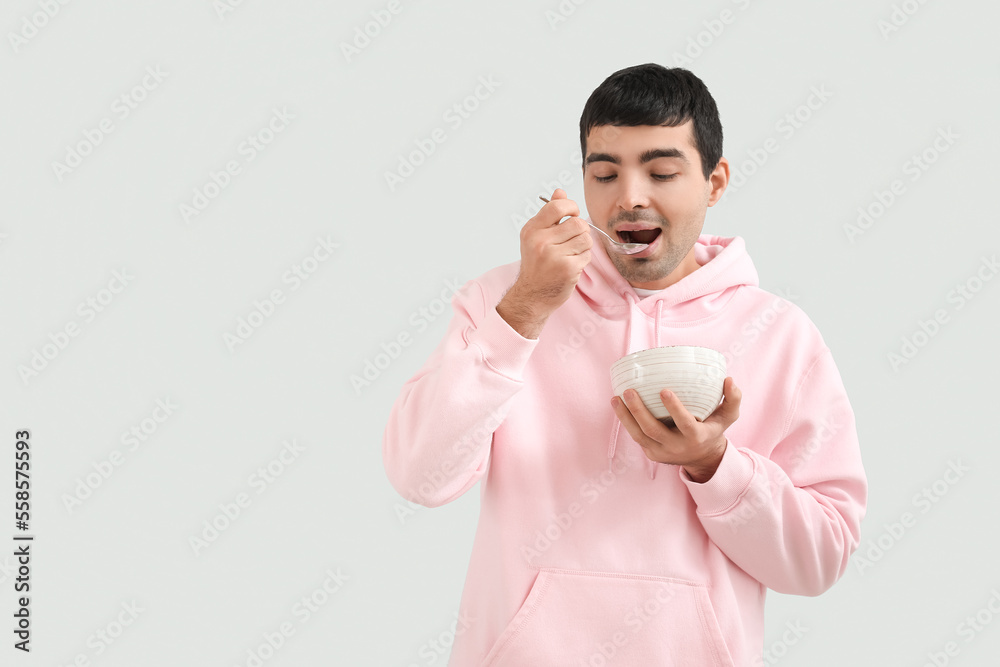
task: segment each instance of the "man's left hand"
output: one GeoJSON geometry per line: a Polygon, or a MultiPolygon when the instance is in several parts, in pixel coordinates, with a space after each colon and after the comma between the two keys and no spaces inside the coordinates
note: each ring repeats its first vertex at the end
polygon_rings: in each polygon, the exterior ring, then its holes
{"type": "Polygon", "coordinates": [[[723,432],[739,417],[739,408],[742,395],[731,377],[726,377],[723,387],[724,401],[703,421],[699,422],[683,405],[675,394],[666,389],[660,392],[661,399],[674,421],[674,426],[667,426],[652,415],[634,390],[627,390],[623,395],[625,402],[616,396],[611,399],[616,414],[631,436],[642,447],[648,459],[661,463],[682,466],[693,481],[703,484],[714,475],[728,444],[723,432]]]}

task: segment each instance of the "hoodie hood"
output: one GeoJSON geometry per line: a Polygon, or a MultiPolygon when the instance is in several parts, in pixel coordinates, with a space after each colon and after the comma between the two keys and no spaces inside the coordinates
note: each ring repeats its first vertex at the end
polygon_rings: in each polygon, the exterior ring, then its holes
{"type": "MultiPolygon", "coordinates": [[[[605,247],[606,240],[594,229],[589,229],[594,241],[591,262],[585,267],[577,284],[577,290],[590,308],[604,319],[625,319],[627,323],[622,356],[641,350],[661,346],[661,330],[665,322],[677,326],[692,326],[719,313],[743,286],[759,286],[758,274],[745,248],[744,240],[740,236],[726,237],[703,234],[695,241],[694,252],[699,268],[675,283],[645,298],[641,297],[611,262],[605,247]]],[[[608,453],[609,466],[612,470],[621,422],[616,419],[609,438],[608,453]]],[[[658,465],[650,460],[650,477],[655,478],[658,465]]]]}

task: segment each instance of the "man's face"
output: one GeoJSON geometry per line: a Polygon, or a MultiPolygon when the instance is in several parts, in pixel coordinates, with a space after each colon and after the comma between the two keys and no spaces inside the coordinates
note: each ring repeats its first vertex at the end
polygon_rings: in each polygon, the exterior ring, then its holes
{"type": "Polygon", "coordinates": [[[654,289],[667,287],[698,268],[693,248],[702,230],[707,208],[715,204],[722,195],[729,177],[728,162],[723,157],[707,182],[702,173],[701,158],[693,143],[693,121],[689,120],[680,126],[596,126],[588,132],[583,168],[586,207],[592,222],[620,241],[650,242],[650,247],[636,255],[622,255],[610,249],[610,243],[603,239],[611,260],[626,280],[635,287],[654,289]]]}

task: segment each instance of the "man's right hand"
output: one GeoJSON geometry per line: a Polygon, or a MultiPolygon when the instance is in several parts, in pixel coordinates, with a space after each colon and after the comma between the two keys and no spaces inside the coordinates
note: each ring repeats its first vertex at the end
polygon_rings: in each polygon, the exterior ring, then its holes
{"type": "Polygon", "coordinates": [[[497,312],[525,338],[537,338],[548,317],[570,297],[584,268],[590,261],[593,242],[588,225],[579,215],[579,210],[575,202],[568,199],[565,191],[557,187],[552,196],[551,201],[543,206],[535,216],[526,222],[521,231],[521,264],[517,279],[497,306],[497,312]],[[574,216],[560,224],[559,220],[567,216],[574,216]]]}

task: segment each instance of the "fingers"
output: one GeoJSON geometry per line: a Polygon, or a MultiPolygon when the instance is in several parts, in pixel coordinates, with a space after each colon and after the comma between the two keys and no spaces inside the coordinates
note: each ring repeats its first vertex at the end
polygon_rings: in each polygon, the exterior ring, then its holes
{"type": "Polygon", "coordinates": [[[587,241],[582,237],[590,237],[589,226],[583,218],[579,216],[579,211],[575,203],[570,200],[562,200],[558,203],[562,208],[547,209],[551,206],[557,206],[557,201],[546,204],[536,216],[541,232],[547,236],[547,241],[555,246],[577,239],[580,244],[575,250],[574,254],[586,248],[587,241]],[[559,223],[560,219],[566,215],[571,216],[559,223]]]}
{"type": "Polygon", "coordinates": [[[616,397],[613,406],[614,411],[619,420],[634,440],[645,448],[644,441],[645,435],[638,423],[630,412],[629,408],[622,401],[621,397],[616,397]]]}
{"type": "MultiPolygon", "coordinates": [[[[585,252],[592,248],[593,244],[593,238],[589,231],[589,226],[584,221],[583,226],[584,230],[560,243],[554,244],[568,255],[577,255],[585,252]]],[[[559,227],[564,227],[581,219],[579,218],[572,218],[559,227]]]]}
{"type": "Polygon", "coordinates": [[[698,421],[683,404],[680,400],[679,397],[668,389],[663,389],[660,393],[660,398],[670,415],[673,419],[676,426],[684,436],[693,437],[697,434],[698,421]]]}
{"type": "MultiPolygon", "coordinates": [[[[568,199],[565,191],[558,187],[553,193],[552,199],[545,204],[532,220],[530,224],[538,229],[539,233],[544,234],[545,243],[557,247],[564,256],[584,255],[594,244],[590,233],[589,226],[583,218],[579,217],[579,208],[573,200],[568,199]]],[[[590,262],[588,256],[584,263],[590,262]]]]}
{"type": "Polygon", "coordinates": [[[546,202],[541,208],[535,218],[543,217],[543,224],[547,226],[554,225],[567,216],[578,216],[580,212],[576,202],[568,198],[564,190],[557,188],[554,193],[552,199],[548,199],[544,197],[539,197],[542,201],[546,202]]]}
{"type": "Polygon", "coordinates": [[[723,393],[724,394],[723,401],[705,421],[719,422],[724,430],[738,419],[740,412],[740,407],[742,396],[741,390],[735,384],[733,377],[727,377],[724,382],[723,393]]]}
{"type": "MultiPolygon", "coordinates": [[[[628,418],[635,426],[636,433],[629,431],[637,442],[645,446],[651,444],[649,440],[660,443],[665,442],[665,438],[669,433],[669,429],[661,422],[647,409],[638,393],[631,388],[623,392],[624,406],[629,414],[628,418]],[[645,437],[646,441],[640,440],[645,437]]],[[[627,424],[623,421],[623,425],[627,424]]]]}
{"type": "Polygon", "coordinates": [[[698,461],[704,458],[704,450],[721,439],[726,443],[724,431],[739,415],[739,406],[742,396],[732,377],[727,377],[724,383],[724,402],[703,422],[699,422],[683,404],[677,395],[665,388],[658,395],[673,419],[675,428],[668,427],[653,416],[643,403],[638,393],[631,389],[627,390],[612,403],[616,415],[632,437],[643,449],[651,460],[680,465],[687,459],[698,461]]]}
{"type": "Polygon", "coordinates": [[[563,224],[551,229],[522,230],[522,248],[525,244],[539,254],[543,254],[551,258],[574,256],[587,254],[593,245],[593,240],[589,232],[589,226],[584,223],[578,223],[579,218],[573,218],[563,224]],[[577,224],[581,225],[584,230],[576,231],[577,224]]]}
{"type": "Polygon", "coordinates": [[[546,228],[556,225],[559,221],[568,216],[579,216],[580,211],[575,201],[564,197],[558,200],[554,199],[543,205],[535,217],[540,220],[540,224],[546,228]]]}

